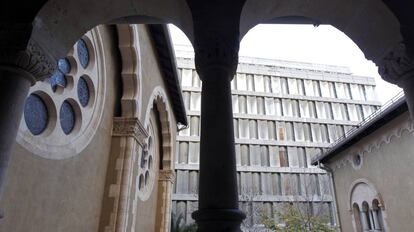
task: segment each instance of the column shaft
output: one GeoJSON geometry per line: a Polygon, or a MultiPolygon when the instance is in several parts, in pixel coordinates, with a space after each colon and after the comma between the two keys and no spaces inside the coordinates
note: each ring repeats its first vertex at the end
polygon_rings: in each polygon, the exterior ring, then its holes
{"type": "Polygon", "coordinates": [[[2,194],[6,172],[10,157],[10,154],[15,143],[16,137],[23,111],[25,100],[31,85],[30,74],[17,68],[8,68],[0,67],[0,108],[2,112],[0,115],[0,129],[1,133],[0,138],[0,196],[2,194]]]}
{"type": "Polygon", "coordinates": [[[193,215],[197,222],[199,231],[240,231],[240,224],[245,215],[238,208],[238,198],[234,138],[232,107],[230,82],[232,74],[227,70],[216,67],[208,69],[205,73],[199,74],[202,78],[201,123],[200,166],[199,191],[199,209],[193,215]]]}

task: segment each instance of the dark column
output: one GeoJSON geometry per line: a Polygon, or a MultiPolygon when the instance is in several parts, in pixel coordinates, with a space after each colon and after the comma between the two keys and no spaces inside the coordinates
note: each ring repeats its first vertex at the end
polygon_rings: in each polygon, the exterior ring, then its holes
{"type": "Polygon", "coordinates": [[[412,120],[414,120],[414,51],[410,51],[407,47],[405,43],[401,43],[396,45],[394,49],[387,54],[379,65],[379,72],[382,78],[388,82],[392,83],[397,85],[403,89],[410,114],[412,120]]]}
{"type": "Polygon", "coordinates": [[[192,11],[194,24],[194,44],[196,69],[202,81],[201,116],[199,195],[199,209],[191,215],[196,220],[199,232],[227,231],[232,232],[240,231],[240,225],[246,214],[238,209],[238,198],[234,138],[232,104],[230,83],[235,74],[238,62],[239,38],[239,22],[240,14],[244,1],[199,1],[187,0],[192,11]]]}
{"type": "Polygon", "coordinates": [[[6,171],[11,151],[15,141],[21,118],[25,100],[32,82],[31,79],[31,74],[23,70],[16,67],[0,67],[0,109],[2,113],[0,115],[0,188],[0,197],[1,195],[6,171]]]}
{"type": "MultiPolygon", "coordinates": [[[[55,68],[56,61],[53,57],[49,56],[47,52],[34,41],[29,39],[31,32],[31,24],[27,25],[13,24],[0,24],[0,31],[8,32],[0,35],[0,133],[0,198],[3,191],[5,175],[13,146],[14,145],[22,114],[25,102],[30,86],[34,84],[37,80],[41,80],[51,76],[55,68]]],[[[0,208],[0,219],[2,213],[0,208]]]]}

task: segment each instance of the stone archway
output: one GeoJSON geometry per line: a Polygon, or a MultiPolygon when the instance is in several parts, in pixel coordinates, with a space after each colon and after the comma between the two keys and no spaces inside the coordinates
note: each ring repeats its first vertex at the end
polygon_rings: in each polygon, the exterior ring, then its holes
{"type": "Polygon", "coordinates": [[[162,232],[170,230],[170,226],[172,203],[172,191],[173,183],[175,180],[174,163],[173,154],[174,156],[173,141],[173,132],[171,122],[172,113],[168,101],[168,99],[164,91],[161,87],[156,87],[149,102],[153,104],[152,107],[148,107],[147,110],[156,112],[157,120],[159,127],[160,147],[159,168],[158,172],[156,216],[155,231],[159,231],[162,232]]]}
{"type": "Polygon", "coordinates": [[[304,2],[299,0],[263,1],[259,4],[253,0],[247,0],[242,11],[240,23],[240,30],[241,36],[244,36],[251,28],[260,23],[301,23],[318,25],[321,24],[328,24],[334,26],[345,34],[358,45],[368,59],[379,65],[386,54],[395,48],[402,40],[399,21],[387,6],[381,1],[356,1],[332,0],[320,0],[316,2],[304,2]]]}

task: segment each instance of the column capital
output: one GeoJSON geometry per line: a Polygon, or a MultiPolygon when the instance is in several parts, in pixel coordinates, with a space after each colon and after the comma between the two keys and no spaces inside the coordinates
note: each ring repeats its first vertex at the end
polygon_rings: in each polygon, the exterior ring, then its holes
{"type": "Polygon", "coordinates": [[[51,76],[55,70],[57,62],[38,42],[31,38],[32,30],[32,23],[0,23],[0,68],[4,69],[11,72],[18,73],[23,77],[29,79],[33,85],[36,81],[40,81],[51,76]]]}
{"type": "Polygon", "coordinates": [[[114,117],[113,122],[113,128],[112,135],[116,137],[133,137],[138,143],[141,147],[145,147],[146,145],[146,138],[148,137],[148,133],[143,126],[138,118],[134,117],[129,118],[125,117],[114,117]]]}
{"type": "Polygon", "coordinates": [[[384,80],[393,84],[403,87],[405,82],[410,81],[410,79],[414,79],[414,56],[407,48],[406,43],[402,42],[398,44],[382,59],[378,65],[379,67],[379,73],[384,80]]]}
{"type": "Polygon", "coordinates": [[[160,170],[159,173],[159,180],[162,181],[168,181],[172,183],[174,183],[175,179],[175,172],[172,170],[160,170]]]}
{"type": "Polygon", "coordinates": [[[212,28],[206,28],[203,30],[199,30],[197,34],[196,33],[197,38],[194,45],[195,55],[195,64],[198,71],[201,72],[199,75],[201,79],[206,77],[202,74],[208,71],[210,69],[220,69],[226,71],[231,80],[236,72],[238,61],[238,56],[239,46],[238,33],[225,33],[218,29],[212,28]]]}

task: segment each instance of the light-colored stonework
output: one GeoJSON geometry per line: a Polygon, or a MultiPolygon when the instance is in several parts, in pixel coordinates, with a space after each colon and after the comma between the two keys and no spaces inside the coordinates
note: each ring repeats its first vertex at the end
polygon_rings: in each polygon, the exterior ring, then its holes
{"type": "Polygon", "coordinates": [[[29,94],[33,93],[41,97],[47,105],[49,120],[47,127],[40,135],[33,136],[27,127],[24,118],[21,120],[20,127],[16,140],[21,145],[35,154],[47,159],[64,159],[69,158],[78,154],[88,145],[94,136],[101,121],[104,108],[103,104],[105,100],[104,94],[106,91],[106,86],[105,79],[110,78],[104,66],[107,59],[104,54],[105,46],[102,36],[102,27],[98,27],[85,34],[82,38],[86,43],[89,54],[89,62],[87,67],[83,68],[79,62],[78,50],[76,45],[72,48],[66,57],[70,63],[71,71],[66,75],[67,87],[58,86],[53,92],[49,81],[37,82],[30,90],[29,94]],[[60,107],[65,100],[69,101],[75,111],[76,119],[74,129],[67,136],[62,130],[59,122],[60,118],[60,107]],[[79,103],[77,89],[78,81],[81,77],[85,79],[88,85],[89,91],[89,103],[84,107],[79,103]]]}
{"type": "Polygon", "coordinates": [[[411,207],[406,207],[413,204],[411,193],[414,189],[411,179],[414,160],[411,146],[414,141],[414,127],[409,117],[409,113],[405,112],[391,121],[383,125],[371,134],[365,137],[344,151],[335,155],[326,165],[332,169],[335,183],[336,196],[342,231],[347,232],[381,228],[381,231],[411,231],[411,223],[403,223],[411,220],[411,216],[414,212],[411,207]],[[360,155],[361,161],[359,165],[354,164],[356,155],[360,155]],[[403,188],[399,187],[401,183],[405,183],[403,188]]]}
{"type": "Polygon", "coordinates": [[[58,113],[52,114],[51,121],[42,135],[35,136],[30,133],[23,119],[21,126],[7,181],[7,190],[0,205],[7,213],[0,223],[0,231],[30,232],[45,231],[77,231],[81,232],[100,231],[104,232],[161,231],[169,231],[170,227],[172,186],[175,180],[174,169],[174,160],[176,121],[157,58],[149,32],[145,26],[131,25],[121,25],[113,27],[103,26],[95,28],[82,37],[86,42],[91,54],[89,66],[84,69],[80,66],[76,47],[69,52],[68,57],[73,70],[66,76],[69,85],[64,89],[58,87],[54,94],[48,82],[37,83],[30,92],[44,91],[47,104],[59,105],[66,98],[77,99],[75,84],[80,76],[85,74],[92,79],[91,102],[79,116],[72,134],[58,133],[56,128],[60,129],[58,113]],[[32,218],[20,223],[22,217],[32,218]],[[118,36],[117,45],[113,36],[118,36]],[[18,200],[24,204],[15,205],[18,200]],[[119,50],[120,57],[115,56],[119,50]]]}

